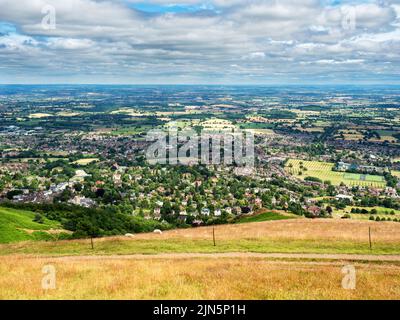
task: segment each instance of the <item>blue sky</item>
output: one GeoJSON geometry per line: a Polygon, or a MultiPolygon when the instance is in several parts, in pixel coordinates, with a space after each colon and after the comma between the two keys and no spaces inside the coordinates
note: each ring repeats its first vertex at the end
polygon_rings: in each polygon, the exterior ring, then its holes
{"type": "Polygon", "coordinates": [[[163,0],[64,0],[0,0],[0,83],[68,83],[197,84],[256,84],[351,83],[400,83],[400,0],[363,1],[298,0],[177,0],[173,1],[163,0]],[[54,8],[54,28],[48,28],[49,17],[48,4],[54,8]]]}

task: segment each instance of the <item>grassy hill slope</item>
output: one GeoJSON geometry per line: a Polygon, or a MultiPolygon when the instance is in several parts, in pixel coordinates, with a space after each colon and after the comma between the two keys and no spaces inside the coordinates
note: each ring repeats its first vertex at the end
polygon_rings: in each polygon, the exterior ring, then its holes
{"type": "Polygon", "coordinates": [[[29,240],[45,240],[51,238],[51,235],[47,231],[51,229],[60,229],[60,224],[57,222],[51,221],[47,219],[43,218],[43,224],[32,221],[36,215],[32,212],[8,208],[4,208],[0,207],[0,243],[8,243],[29,240]]]}
{"type": "Polygon", "coordinates": [[[259,214],[248,216],[243,217],[238,220],[237,223],[250,223],[267,221],[284,220],[299,218],[297,216],[288,214],[289,215],[284,215],[277,212],[273,212],[267,211],[259,214]]]}
{"type": "Polygon", "coordinates": [[[309,253],[332,254],[366,254],[370,255],[385,254],[400,254],[400,223],[388,222],[379,223],[370,221],[329,219],[320,220],[304,219],[282,220],[235,224],[186,229],[178,229],[167,231],[162,234],[149,233],[145,234],[136,234],[132,237],[111,237],[94,240],[94,249],[92,249],[90,240],[86,239],[67,241],[47,242],[37,241],[26,244],[6,244],[0,245],[0,255],[17,254],[52,255],[64,256],[69,255],[120,255],[143,254],[178,253],[218,253],[241,252],[266,253],[309,253]],[[370,226],[372,237],[372,251],[369,244],[369,230],[370,226]],[[213,234],[215,234],[216,246],[213,241],[213,234]]]}

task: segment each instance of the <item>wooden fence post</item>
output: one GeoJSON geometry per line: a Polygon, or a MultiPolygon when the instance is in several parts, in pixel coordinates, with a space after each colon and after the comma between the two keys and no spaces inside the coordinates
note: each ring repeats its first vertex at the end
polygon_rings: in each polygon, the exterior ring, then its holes
{"type": "Polygon", "coordinates": [[[214,246],[216,246],[215,233],[215,227],[213,227],[213,240],[214,246]]]}

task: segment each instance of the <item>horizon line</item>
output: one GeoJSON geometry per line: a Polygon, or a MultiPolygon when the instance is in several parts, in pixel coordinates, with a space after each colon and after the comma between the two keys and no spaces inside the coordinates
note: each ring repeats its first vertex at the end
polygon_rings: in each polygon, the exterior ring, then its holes
{"type": "Polygon", "coordinates": [[[203,83],[183,84],[175,83],[177,84],[159,83],[155,84],[155,83],[95,83],[0,83],[0,86],[65,86],[69,85],[74,86],[82,86],[86,85],[99,86],[400,86],[400,82],[398,83],[385,83],[379,82],[381,83],[306,83],[302,84],[298,83],[290,83],[286,84],[280,83],[270,83],[242,84],[232,83],[234,84],[225,83],[221,84],[209,83],[211,84],[203,83]]]}

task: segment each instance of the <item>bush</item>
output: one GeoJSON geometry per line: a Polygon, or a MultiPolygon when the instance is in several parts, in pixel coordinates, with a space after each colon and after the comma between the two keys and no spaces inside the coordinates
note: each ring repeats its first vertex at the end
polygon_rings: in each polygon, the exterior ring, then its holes
{"type": "Polygon", "coordinates": [[[44,223],[44,219],[42,215],[40,213],[36,213],[33,219],[33,222],[40,223],[38,224],[42,224],[44,223]]]}
{"type": "Polygon", "coordinates": [[[303,180],[311,182],[323,183],[324,182],[320,179],[315,177],[307,177],[303,180]]]}
{"type": "Polygon", "coordinates": [[[374,221],[375,221],[375,217],[374,216],[370,216],[369,220],[374,221]]]}

